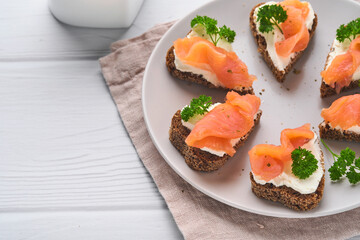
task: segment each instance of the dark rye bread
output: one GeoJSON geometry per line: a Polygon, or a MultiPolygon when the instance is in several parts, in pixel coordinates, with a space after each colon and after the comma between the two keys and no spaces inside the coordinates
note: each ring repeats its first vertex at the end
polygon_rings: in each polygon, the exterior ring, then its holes
{"type": "MultiPolygon", "coordinates": [[[[222,157],[217,156],[205,151],[202,151],[201,149],[189,146],[185,142],[185,140],[190,133],[190,130],[182,125],[180,111],[179,109],[175,114],[172,119],[170,128],[169,133],[169,137],[170,141],[181,154],[183,155],[188,166],[193,169],[199,171],[203,171],[207,172],[216,170],[223,166],[226,162],[230,156],[226,154],[222,157]]],[[[246,141],[250,134],[254,129],[257,124],[259,123],[262,112],[260,110],[257,114],[256,119],[254,119],[254,125],[247,134],[243,136],[235,146],[236,151],[246,141]]]]}
{"type": "MultiPolygon", "coordinates": [[[[324,80],[322,77],[322,82],[320,88],[320,94],[321,98],[323,98],[335,95],[337,94],[335,88],[333,88],[324,82],[324,80]]],[[[343,87],[340,91],[340,93],[346,91],[353,89],[358,87],[360,83],[360,78],[359,80],[353,81],[351,82],[349,86],[345,87],[343,87]]],[[[326,60],[326,64],[325,62],[324,71],[326,68],[326,66],[329,60],[330,53],[334,50],[332,46],[326,60]]]]}
{"type": "Polygon", "coordinates": [[[252,87],[247,87],[249,88],[242,87],[242,89],[231,89],[223,87],[217,86],[208,81],[201,75],[195,74],[191,72],[185,72],[181,71],[176,68],[175,61],[174,46],[173,46],[167,51],[166,60],[166,65],[168,70],[171,74],[173,76],[182,80],[183,80],[198,84],[203,85],[209,88],[217,88],[227,90],[233,90],[240,94],[241,95],[250,94],[254,94],[253,89],[252,87]]]}
{"type": "Polygon", "coordinates": [[[324,161],[322,151],[321,153],[321,163],[324,173],[315,192],[310,194],[302,194],[298,192],[291,188],[284,186],[277,187],[271,183],[267,183],[264,185],[259,184],[255,182],[252,172],[250,172],[251,187],[252,191],[257,197],[262,198],[276,202],[279,202],[291,209],[298,211],[305,211],[310,210],[316,207],[322,198],[324,189],[325,179],[325,172],[324,161]]]}
{"type": "Polygon", "coordinates": [[[263,185],[256,183],[251,172],[250,171],[250,176],[252,192],[258,197],[273,201],[282,203],[282,204],[291,209],[298,211],[307,211],[312,209],[316,207],[322,198],[323,194],[325,179],[324,174],[316,191],[310,194],[301,194],[291,188],[285,186],[277,187],[270,183],[263,185]]]}
{"type": "MultiPolygon", "coordinates": [[[[321,98],[329,97],[330,96],[335,95],[337,94],[335,90],[335,88],[333,88],[327,84],[322,80],[321,86],[320,88],[320,92],[321,98]]],[[[345,87],[340,90],[340,93],[343,92],[353,89],[358,88],[360,83],[360,80],[355,80],[357,81],[352,81],[349,86],[345,87]]]]}
{"type": "MultiPolygon", "coordinates": [[[[255,9],[260,6],[264,4],[265,3],[260,3],[253,8],[250,14],[250,27],[255,40],[258,46],[258,50],[262,55],[265,61],[268,65],[272,71],[274,75],[279,82],[283,82],[285,79],[286,74],[290,72],[291,69],[296,62],[301,56],[306,49],[302,51],[296,53],[287,66],[283,71],[278,70],[274,64],[267,50],[266,51],[267,44],[265,38],[259,34],[256,28],[256,23],[254,17],[253,17],[255,9]]],[[[313,36],[314,35],[318,20],[316,13],[315,16],[311,30],[309,30],[310,37],[310,41],[313,36]]]]}
{"type": "Polygon", "coordinates": [[[327,123],[324,121],[320,124],[319,125],[319,129],[320,137],[325,139],[336,140],[342,140],[349,141],[360,142],[360,134],[357,134],[353,132],[345,130],[341,130],[333,128],[327,123]]]}

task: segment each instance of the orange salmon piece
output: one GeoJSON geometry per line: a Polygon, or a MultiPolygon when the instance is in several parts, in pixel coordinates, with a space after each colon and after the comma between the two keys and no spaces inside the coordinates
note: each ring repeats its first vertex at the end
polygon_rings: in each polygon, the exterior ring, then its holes
{"type": "Polygon", "coordinates": [[[279,41],[275,43],[276,52],[280,56],[284,57],[288,57],[292,53],[304,50],[307,46],[310,40],[310,36],[307,28],[305,22],[305,20],[309,12],[308,4],[306,3],[304,4],[297,0],[287,0],[280,3],[286,11],[288,16],[285,22],[281,23],[280,26],[284,34],[285,39],[283,41],[279,41]]]}
{"type": "Polygon", "coordinates": [[[224,103],[217,106],[205,115],[203,119],[196,123],[194,128],[185,140],[186,144],[193,147],[202,148],[206,147],[218,151],[224,152],[231,156],[235,155],[235,150],[232,145],[231,140],[244,136],[254,125],[254,115],[258,112],[260,104],[260,98],[249,94],[241,97],[238,93],[230,92],[226,95],[228,100],[224,103]],[[232,105],[234,101],[237,105],[232,105]],[[242,108],[239,106],[246,106],[242,108]]]}
{"type": "Polygon", "coordinates": [[[351,42],[349,49],[346,53],[336,56],[331,63],[329,67],[325,70],[320,73],[325,83],[335,89],[338,94],[343,87],[349,86],[352,80],[352,76],[356,70],[360,65],[360,36],[359,36],[351,42]]]}
{"type": "Polygon", "coordinates": [[[302,126],[294,129],[284,129],[281,133],[280,141],[286,153],[284,159],[286,161],[291,161],[291,152],[297,148],[302,146],[308,142],[314,137],[314,133],[310,130],[310,124],[306,124],[302,126]]]}
{"type": "Polygon", "coordinates": [[[268,144],[260,144],[255,146],[248,152],[250,160],[251,168],[254,174],[261,177],[264,181],[269,181],[282,173],[284,168],[284,162],[282,161],[283,155],[283,149],[281,146],[277,146],[268,144]]]}
{"type": "Polygon", "coordinates": [[[314,138],[314,134],[310,129],[310,124],[308,123],[300,127],[293,129],[284,129],[281,133],[280,141],[282,146],[292,151],[297,148],[304,145],[306,143],[311,139],[314,138]]]}
{"type": "Polygon", "coordinates": [[[360,126],[360,94],[353,94],[355,95],[345,96],[340,98],[333,102],[329,108],[322,110],[321,115],[326,122],[330,123],[333,128],[340,126],[344,131],[356,125],[360,126]]]}
{"type": "Polygon", "coordinates": [[[215,74],[220,82],[226,87],[231,89],[237,87],[251,87],[256,78],[254,75],[249,75],[247,66],[239,59],[235,52],[229,52],[200,37],[193,37],[189,38],[177,39],[174,43],[175,53],[178,58],[184,63],[200,69],[208,71],[215,74]]]}
{"type": "Polygon", "coordinates": [[[260,98],[256,97],[254,99],[253,95],[248,94],[243,96],[244,97],[238,98],[239,94],[233,91],[227,93],[226,100],[227,98],[226,102],[234,106],[235,106],[239,107],[243,114],[247,114],[252,118],[257,112],[259,108],[261,103],[260,98]]]}
{"type": "Polygon", "coordinates": [[[310,11],[308,2],[302,2],[298,0],[286,0],[280,3],[283,7],[287,7],[290,6],[295,8],[301,10],[301,15],[303,19],[306,19],[310,11]]]}

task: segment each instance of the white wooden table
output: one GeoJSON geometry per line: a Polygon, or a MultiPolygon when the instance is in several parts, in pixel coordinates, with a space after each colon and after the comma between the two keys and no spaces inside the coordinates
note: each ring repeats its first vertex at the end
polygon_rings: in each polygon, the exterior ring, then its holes
{"type": "Polygon", "coordinates": [[[209,0],[185,0],[179,1],[145,0],[141,10],[133,25],[127,29],[92,29],[73,27],[61,23],[54,19],[48,9],[46,0],[1,0],[0,6],[0,239],[178,239],[182,237],[165,203],[137,155],[125,130],[100,71],[98,58],[108,54],[110,44],[117,40],[137,36],[156,24],[180,18],[209,0]]]}
{"type": "Polygon", "coordinates": [[[0,5],[0,183],[0,239],[100,239],[181,239],[182,237],[165,203],[137,155],[126,132],[101,74],[97,59],[109,53],[109,45],[116,40],[137,36],[156,24],[177,19],[210,0],[184,1],[146,0],[134,24],[128,29],[92,29],[72,27],[61,23],[54,19],[48,9],[46,0],[1,0],[0,5]]]}

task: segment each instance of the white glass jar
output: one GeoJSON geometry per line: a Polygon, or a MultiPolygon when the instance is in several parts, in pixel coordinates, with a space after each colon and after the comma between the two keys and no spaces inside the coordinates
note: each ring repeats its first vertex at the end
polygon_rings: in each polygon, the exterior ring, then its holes
{"type": "Polygon", "coordinates": [[[58,20],[71,25],[83,27],[106,28],[120,28],[129,27],[132,23],[141,7],[143,0],[48,0],[50,10],[58,20]]]}

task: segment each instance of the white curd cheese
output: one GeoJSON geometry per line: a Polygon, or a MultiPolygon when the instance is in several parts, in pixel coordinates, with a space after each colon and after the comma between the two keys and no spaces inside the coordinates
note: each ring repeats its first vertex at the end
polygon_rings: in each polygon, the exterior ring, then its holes
{"type": "MultiPolygon", "coordinates": [[[[360,127],[359,125],[355,125],[351,127],[344,131],[351,132],[352,132],[356,134],[360,134],[360,127]]],[[[338,130],[343,131],[345,130],[343,129],[339,126],[335,126],[335,127],[330,124],[332,123],[328,123],[330,127],[331,127],[338,130]]],[[[324,122],[323,121],[322,126],[324,126],[325,128],[326,123],[324,122]]]]}
{"type": "Polygon", "coordinates": [[[254,179],[256,183],[263,185],[267,183],[271,183],[277,187],[283,186],[284,185],[295,190],[296,191],[302,194],[309,194],[315,192],[324,173],[324,169],[321,163],[321,159],[322,155],[318,139],[316,133],[314,133],[314,138],[307,143],[301,147],[304,148],[312,152],[312,153],[318,161],[318,167],[316,171],[312,175],[306,179],[301,179],[295,176],[291,171],[291,161],[288,166],[284,166],[284,172],[279,175],[268,182],[262,180],[260,176],[256,176],[253,172],[254,179]]]}
{"type": "MultiPolygon", "coordinates": [[[[345,39],[344,42],[340,42],[336,39],[335,39],[332,45],[326,65],[325,69],[327,69],[331,64],[331,63],[336,56],[343,54],[347,52],[350,46],[351,42],[349,39],[345,39]]],[[[359,66],[354,73],[352,77],[352,81],[354,81],[360,79],[360,66],[359,66]]],[[[360,36],[360,35],[355,36],[357,37],[360,36]]]]}
{"type": "MultiPolygon", "coordinates": [[[[353,132],[357,134],[360,134],[360,126],[358,125],[354,125],[356,126],[353,126],[347,129],[346,131],[353,132]]],[[[338,129],[340,130],[342,129],[338,126],[334,128],[338,129]]]]}
{"type": "MultiPolygon", "coordinates": [[[[256,23],[257,32],[262,36],[265,38],[267,46],[266,50],[268,51],[270,57],[273,62],[273,63],[278,70],[283,71],[290,62],[295,55],[295,53],[290,54],[288,57],[282,57],[277,55],[275,45],[276,42],[281,41],[285,39],[284,36],[276,26],[273,31],[268,33],[262,33],[259,31],[260,23],[256,21],[257,19],[257,15],[259,11],[260,8],[265,5],[271,5],[278,4],[278,2],[271,1],[264,4],[258,7],[254,10],[254,14],[253,16],[254,20],[256,23]]],[[[315,16],[313,9],[310,3],[308,3],[309,8],[309,12],[307,17],[305,21],[306,27],[310,30],[312,27],[315,16]]]]}

